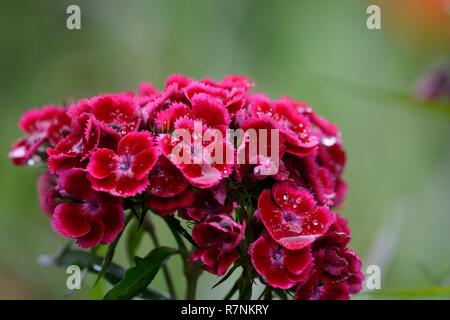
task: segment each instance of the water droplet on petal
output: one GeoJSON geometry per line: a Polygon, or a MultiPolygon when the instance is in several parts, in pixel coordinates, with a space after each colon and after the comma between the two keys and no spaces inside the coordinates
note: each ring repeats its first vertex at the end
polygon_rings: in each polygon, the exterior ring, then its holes
{"type": "Polygon", "coordinates": [[[333,146],[336,142],[336,137],[332,137],[334,136],[330,137],[322,137],[321,142],[324,146],[329,147],[333,146]]]}

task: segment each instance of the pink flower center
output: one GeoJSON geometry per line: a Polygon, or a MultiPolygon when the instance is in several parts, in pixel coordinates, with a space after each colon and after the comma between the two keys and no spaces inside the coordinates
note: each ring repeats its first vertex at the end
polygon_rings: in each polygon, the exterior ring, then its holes
{"type": "Polygon", "coordinates": [[[129,155],[123,155],[125,156],[120,156],[118,160],[118,169],[121,171],[127,171],[131,168],[133,160],[133,156],[129,155]]]}
{"type": "Polygon", "coordinates": [[[285,225],[283,226],[284,231],[294,232],[297,233],[301,233],[303,229],[302,226],[302,218],[298,215],[290,211],[283,211],[282,214],[283,221],[285,225]]]}
{"type": "Polygon", "coordinates": [[[299,216],[289,211],[283,211],[282,216],[284,221],[289,224],[295,224],[300,222],[299,216]]]}
{"type": "Polygon", "coordinates": [[[97,199],[89,199],[84,205],[85,211],[91,214],[96,214],[99,210],[101,206],[97,199]]]}
{"type": "Polygon", "coordinates": [[[271,261],[273,265],[279,267],[283,266],[285,257],[282,247],[278,246],[277,248],[272,251],[271,257],[271,261]]]}

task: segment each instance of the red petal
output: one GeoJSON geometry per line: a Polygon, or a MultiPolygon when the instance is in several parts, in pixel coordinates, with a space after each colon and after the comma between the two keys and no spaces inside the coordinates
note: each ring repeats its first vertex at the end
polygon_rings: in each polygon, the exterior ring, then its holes
{"type": "Polygon", "coordinates": [[[112,194],[116,196],[124,197],[137,195],[146,189],[148,185],[149,181],[147,177],[145,177],[139,180],[125,176],[121,176],[117,181],[115,189],[110,192],[112,194]]]}
{"type": "Polygon", "coordinates": [[[87,177],[87,172],[83,169],[78,168],[74,168],[65,171],[58,177],[57,182],[58,187],[66,192],[76,199],[80,200],[88,199],[92,192],[91,184],[87,177]]]}
{"type": "Polygon", "coordinates": [[[191,98],[192,104],[193,117],[196,120],[204,121],[203,122],[210,127],[214,127],[222,125],[228,126],[230,122],[230,118],[228,112],[224,106],[211,96],[203,93],[198,93],[191,98]]]}
{"type": "Polygon", "coordinates": [[[98,219],[91,219],[90,224],[91,228],[89,232],[83,236],[80,237],[76,239],[76,243],[81,247],[85,248],[89,248],[97,246],[101,241],[103,237],[104,233],[104,226],[102,222],[98,219]]]}
{"type": "Polygon", "coordinates": [[[158,161],[155,167],[152,171],[149,178],[150,182],[149,185],[148,192],[152,195],[160,197],[172,197],[179,194],[185,190],[188,186],[187,182],[184,178],[182,174],[165,156],[161,156],[158,161]]]}
{"type": "Polygon", "coordinates": [[[266,190],[261,193],[258,203],[259,217],[274,240],[286,248],[292,250],[298,250],[310,244],[325,233],[334,220],[334,214],[326,207],[315,208],[315,202],[311,194],[305,189],[296,187],[292,182],[283,182],[273,186],[273,199],[269,190],[266,190]]]}
{"type": "Polygon", "coordinates": [[[117,178],[115,174],[113,174],[103,179],[97,179],[90,176],[88,178],[91,183],[94,190],[103,192],[107,192],[111,193],[111,189],[113,191],[117,184],[117,178]]]}
{"type": "Polygon", "coordinates": [[[300,250],[292,251],[288,251],[286,255],[285,261],[285,265],[289,272],[295,275],[300,275],[309,266],[312,261],[312,257],[310,247],[305,248],[300,250]]]}
{"type": "Polygon", "coordinates": [[[90,224],[88,218],[84,212],[81,204],[75,204],[64,203],[57,206],[52,217],[52,224],[55,230],[67,237],[76,238],[84,235],[88,233],[91,229],[90,224]]]}
{"type": "Polygon", "coordinates": [[[117,165],[117,159],[116,161],[117,155],[113,151],[108,149],[103,148],[99,149],[92,154],[87,168],[88,171],[91,176],[97,179],[103,179],[110,175],[115,169],[117,165]]]}
{"type": "Polygon", "coordinates": [[[138,154],[137,154],[132,163],[131,169],[134,175],[134,178],[138,180],[142,179],[148,175],[158,159],[158,155],[154,149],[149,149],[138,154]]]}
{"type": "Polygon", "coordinates": [[[227,271],[232,264],[239,258],[239,254],[236,252],[230,252],[222,255],[220,257],[219,262],[218,260],[217,270],[215,274],[219,276],[223,276],[227,271]]]}
{"type": "Polygon", "coordinates": [[[102,243],[107,244],[113,241],[117,236],[124,228],[124,218],[123,207],[120,203],[115,205],[110,205],[106,207],[102,207],[100,217],[103,222],[105,228],[104,233],[102,240],[102,243]]]}
{"type": "Polygon", "coordinates": [[[150,132],[144,131],[139,132],[132,132],[128,134],[119,142],[118,149],[118,155],[136,155],[141,152],[147,150],[154,150],[153,136],[150,132]]]}
{"type": "Polygon", "coordinates": [[[164,132],[166,132],[174,128],[174,124],[176,121],[178,119],[185,116],[190,116],[191,111],[187,105],[183,103],[175,102],[170,105],[168,109],[163,110],[157,113],[156,118],[156,124],[158,128],[164,132]]]}

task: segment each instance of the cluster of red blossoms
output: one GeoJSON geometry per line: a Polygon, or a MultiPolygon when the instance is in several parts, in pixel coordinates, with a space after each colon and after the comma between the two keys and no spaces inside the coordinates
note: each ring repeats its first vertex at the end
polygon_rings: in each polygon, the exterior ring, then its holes
{"type": "MultiPolygon", "coordinates": [[[[266,285],[289,293],[297,299],[347,299],[362,289],[361,259],[347,245],[351,238],[346,220],[336,213],[346,193],[346,182],[341,178],[346,159],[338,128],[315,114],[307,104],[286,98],[271,100],[263,94],[249,93],[252,84],[243,76],[229,76],[218,82],[207,79],[199,81],[180,75],[173,75],[168,78],[163,91],[159,91],[149,84],[142,84],[137,92],[106,94],[80,100],[65,108],[51,105],[28,111],[20,118],[19,126],[26,134],[12,146],[10,157],[16,165],[47,163],[47,171],[40,177],[38,187],[42,209],[49,215],[54,229],[65,237],[73,238],[79,246],[87,248],[112,242],[124,227],[124,212],[137,202],[160,216],[175,215],[192,223],[192,240],[198,245],[191,254],[190,263],[200,263],[207,272],[222,276],[235,264],[248,268],[266,285]],[[262,175],[261,166],[267,166],[267,158],[262,156],[253,164],[183,163],[174,160],[171,154],[174,143],[171,132],[180,128],[192,132],[197,121],[202,122],[202,131],[213,128],[223,132],[228,129],[279,129],[279,170],[273,175],[262,175]]],[[[247,142],[223,141],[223,148],[234,153],[247,142]]]]}

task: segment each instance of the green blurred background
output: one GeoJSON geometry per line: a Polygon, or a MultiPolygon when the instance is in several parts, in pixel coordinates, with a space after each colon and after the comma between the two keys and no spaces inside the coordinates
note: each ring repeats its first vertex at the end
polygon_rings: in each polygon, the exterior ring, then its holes
{"type": "MultiPolygon", "coordinates": [[[[248,75],[257,85],[255,90],[267,92],[273,98],[286,95],[310,103],[318,112],[341,127],[348,158],[346,173],[350,188],[342,214],[349,219],[353,237],[351,246],[361,254],[365,265],[376,264],[382,268],[382,289],[408,289],[450,285],[450,257],[447,249],[450,244],[450,110],[424,106],[407,97],[416,79],[434,59],[448,56],[450,52],[450,29],[447,16],[440,20],[431,15],[424,23],[416,13],[430,13],[424,9],[408,16],[408,1],[401,0],[382,3],[382,30],[368,30],[366,24],[368,3],[360,0],[333,1],[253,0],[213,1],[209,0],[101,1],[24,1],[0,0],[0,127],[2,131],[0,155],[0,299],[67,298],[66,273],[54,267],[38,265],[38,255],[56,253],[67,241],[52,231],[48,219],[39,209],[36,187],[39,168],[14,167],[7,157],[10,145],[21,135],[16,122],[24,110],[48,103],[58,103],[100,93],[134,89],[141,80],[149,81],[161,88],[168,73],[181,73],[197,78],[209,77],[219,80],[223,75],[235,73],[248,75]],[[66,27],[66,8],[70,3],[81,6],[81,30],[69,31],[66,27]]],[[[198,298],[221,298],[227,290],[228,283],[211,291],[210,286],[218,279],[204,274],[200,282],[198,298]]],[[[104,283],[93,290],[91,278],[83,289],[69,298],[100,298],[104,283]]],[[[182,293],[184,287],[179,261],[175,259],[170,265],[182,293]]],[[[156,220],[160,237],[169,245],[173,241],[161,222],[156,220]]],[[[115,261],[127,265],[125,255],[121,252],[115,261]]],[[[166,290],[159,274],[155,285],[166,290]]],[[[425,8],[439,1],[420,1],[425,8]]],[[[143,255],[148,248],[144,247],[140,251],[143,255]]]]}

